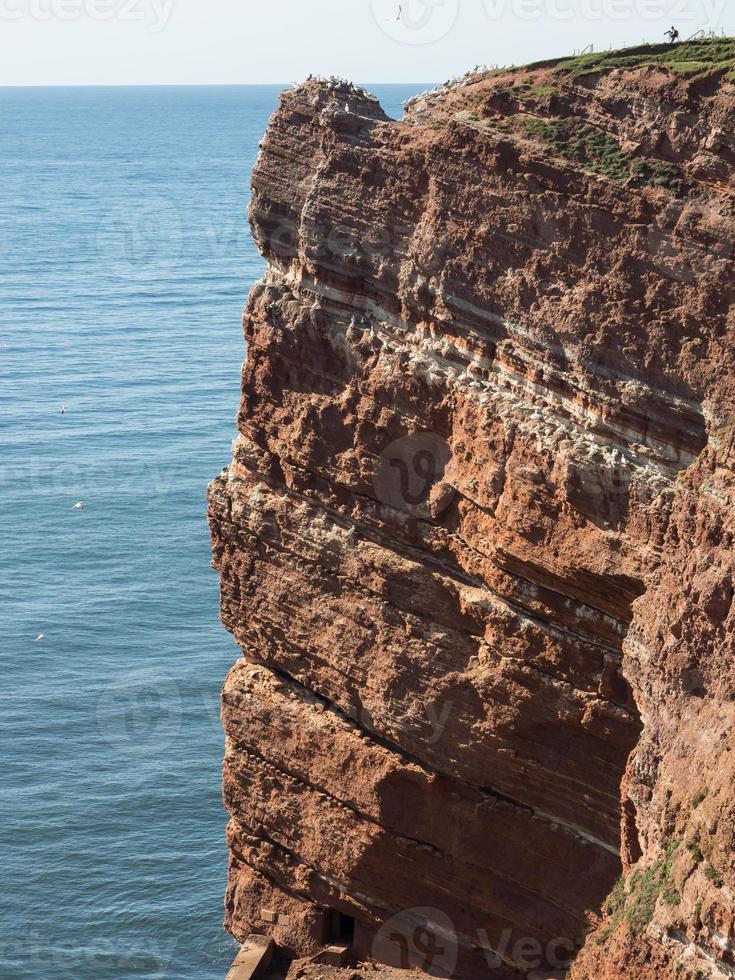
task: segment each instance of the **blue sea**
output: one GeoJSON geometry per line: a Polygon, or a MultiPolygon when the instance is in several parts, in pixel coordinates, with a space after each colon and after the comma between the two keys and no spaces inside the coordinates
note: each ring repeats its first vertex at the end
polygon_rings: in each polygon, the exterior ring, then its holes
{"type": "MultiPolygon", "coordinates": [[[[0,90],[0,503],[2,518],[0,569],[2,683],[0,815],[0,978],[189,978],[222,980],[237,948],[221,927],[226,871],[225,824],[219,784],[223,739],[219,721],[218,690],[238,650],[218,622],[218,580],[211,568],[205,509],[205,486],[229,460],[244,352],[240,321],[247,292],[264,270],[246,226],[250,171],[279,87],[0,90]]],[[[374,86],[387,113],[400,117],[401,102],[426,86],[374,86]]]]}

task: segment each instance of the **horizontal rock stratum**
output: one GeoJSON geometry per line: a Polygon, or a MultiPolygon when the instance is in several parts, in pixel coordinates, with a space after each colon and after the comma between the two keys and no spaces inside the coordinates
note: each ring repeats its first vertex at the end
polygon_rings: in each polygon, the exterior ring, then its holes
{"type": "MultiPolygon", "coordinates": [[[[243,652],[224,684],[224,796],[230,816],[226,926],[237,938],[264,932],[298,957],[349,941],[355,958],[450,977],[520,977],[628,978],[733,976],[733,784],[735,363],[733,359],[735,92],[727,60],[706,59],[701,46],[642,50],[470,76],[411,101],[402,122],[388,119],[373,96],[344,82],[313,80],[282,95],[253,173],[252,230],[269,269],[248,298],[244,321],[248,349],[232,464],[210,485],[209,510],[215,566],[221,575],[222,618],[243,652]]],[[[734,56],[722,40],[705,51],[734,56]]]]}

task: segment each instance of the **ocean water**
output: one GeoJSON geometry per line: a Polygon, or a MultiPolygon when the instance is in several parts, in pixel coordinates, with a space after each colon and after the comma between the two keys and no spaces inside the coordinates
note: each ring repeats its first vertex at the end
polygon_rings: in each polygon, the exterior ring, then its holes
{"type": "MultiPolygon", "coordinates": [[[[218,622],[218,579],[211,569],[204,497],[207,482],[228,462],[244,349],[239,319],[247,292],[264,267],[251,242],[246,219],[250,169],[279,88],[0,89],[0,506],[3,533],[0,557],[1,756],[0,809],[0,978],[159,978],[221,979],[237,950],[221,927],[227,856],[219,785],[222,745],[218,689],[238,650],[218,622]]],[[[402,101],[426,86],[374,86],[388,114],[399,117],[402,101]]]]}

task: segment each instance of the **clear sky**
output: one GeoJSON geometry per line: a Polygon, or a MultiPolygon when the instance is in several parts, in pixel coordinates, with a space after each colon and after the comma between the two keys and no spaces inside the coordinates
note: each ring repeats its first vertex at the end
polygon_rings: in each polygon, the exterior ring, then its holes
{"type": "Polygon", "coordinates": [[[478,64],[516,64],[571,52],[592,43],[596,49],[662,39],[664,30],[675,23],[684,38],[704,27],[735,34],[735,4],[730,0],[0,0],[0,84],[152,84],[255,83],[300,81],[309,74],[335,74],[361,82],[419,81],[439,82],[478,64]]]}

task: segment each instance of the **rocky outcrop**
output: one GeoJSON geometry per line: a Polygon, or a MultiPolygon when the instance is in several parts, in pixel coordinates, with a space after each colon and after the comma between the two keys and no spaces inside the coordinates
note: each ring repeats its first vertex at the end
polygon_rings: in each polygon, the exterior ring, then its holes
{"type": "Polygon", "coordinates": [[[237,937],[264,931],[301,957],[348,936],[356,957],[445,976],[517,978],[539,969],[572,970],[577,977],[659,977],[681,964],[693,974],[731,976],[732,934],[732,546],[732,169],[735,161],[730,83],[683,78],[662,67],[580,73],[554,64],[512,72],[476,75],[413,101],[403,122],[388,120],[373,97],[344,83],[312,81],[282,96],[255,167],[250,224],[269,271],[249,296],[244,321],[248,349],[232,464],[210,485],[209,510],[215,566],[221,575],[223,620],[243,651],[224,686],[225,788],[231,861],[225,925],[237,937]]]}

